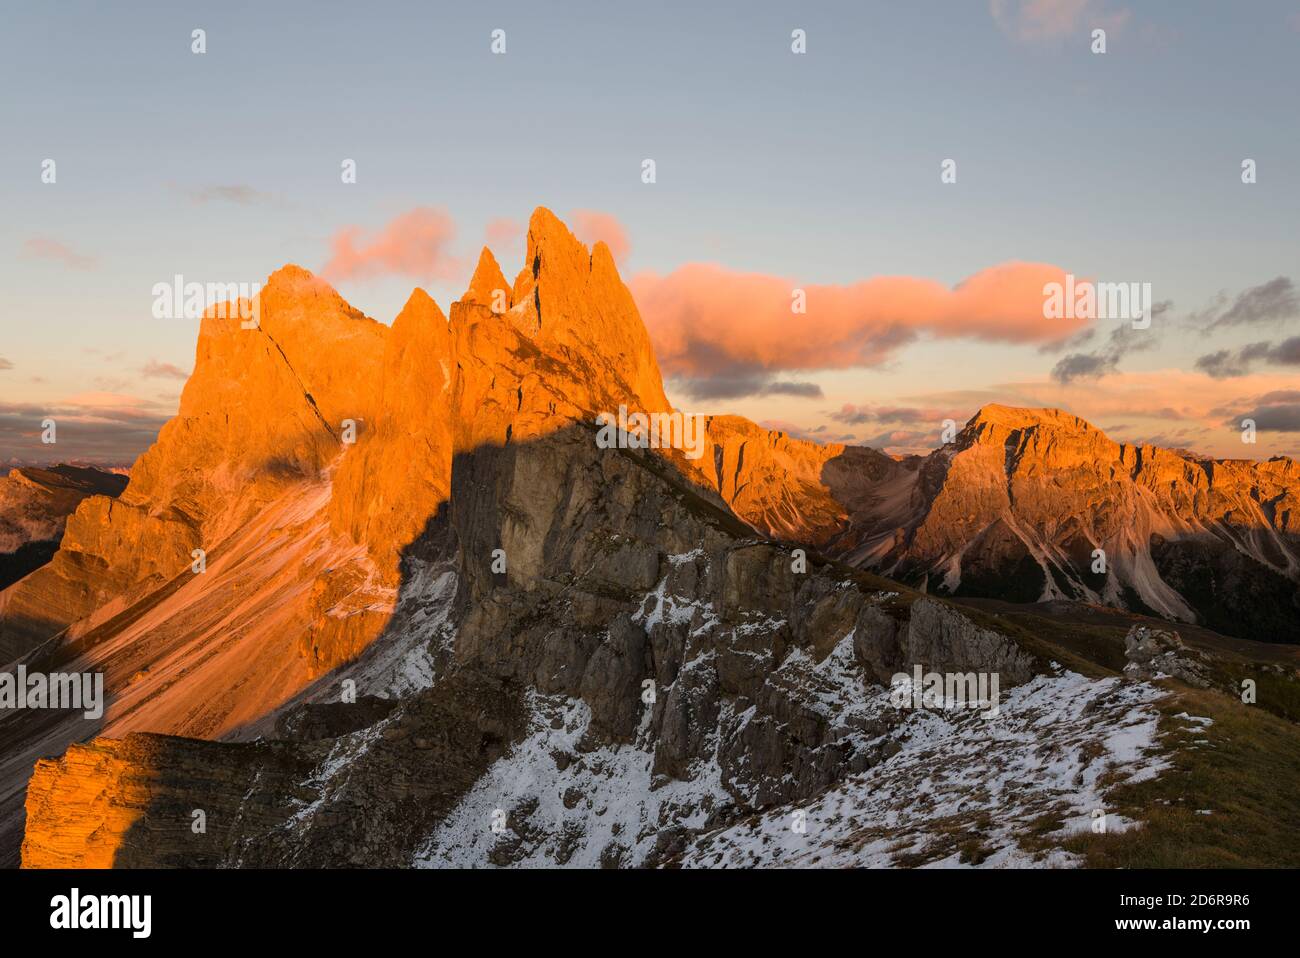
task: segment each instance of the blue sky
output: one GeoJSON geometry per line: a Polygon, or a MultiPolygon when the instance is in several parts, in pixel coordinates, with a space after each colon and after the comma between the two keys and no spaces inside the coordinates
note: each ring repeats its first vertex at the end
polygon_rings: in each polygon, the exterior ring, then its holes
{"type": "MultiPolygon", "coordinates": [[[[1284,388],[1300,367],[1269,364],[1225,380],[1195,372],[1199,355],[1300,333],[1285,304],[1264,322],[1199,332],[1217,294],[1233,297],[1300,268],[1300,4],[1054,0],[901,4],[626,3],[35,3],[8,10],[0,47],[7,94],[0,102],[0,317],[0,457],[0,462],[32,455],[18,425],[39,409],[137,406],[133,428],[102,423],[105,440],[78,454],[131,460],[154,421],[171,413],[182,381],[157,370],[192,368],[196,322],[152,318],[150,288],[171,276],[259,281],[286,261],[318,270],[329,260],[331,238],[348,225],[373,233],[414,207],[442,208],[456,226],[447,254],[471,265],[491,220],[524,221],[536,205],[614,215],[630,241],[624,276],[700,262],[812,284],[849,284],[878,275],[921,276],[950,286],[999,263],[1024,260],[1109,279],[1150,281],[1156,299],[1174,302],[1158,346],[1128,353],[1113,372],[1085,382],[1055,383],[1050,372],[1061,357],[1030,343],[918,336],[879,366],[791,373],[820,387],[821,397],[743,396],[708,407],[863,442],[899,432],[897,451],[924,447],[936,410],[968,415],[984,399],[1064,405],[1131,440],[1156,439],[1232,454],[1221,420],[1284,388]],[[846,422],[844,405],[921,411],[921,418],[846,422]],[[1094,24],[1107,28],[1107,53],[1088,51],[1094,24]],[[939,162],[957,159],[958,183],[940,184],[939,162]],[[806,29],[808,53],[791,55],[790,31],[806,29]],[[1258,183],[1240,183],[1242,158],[1257,160],[1258,183]],[[357,160],[357,184],[340,183],[342,159],[357,160]],[[40,182],[42,159],[57,160],[57,184],[40,182]],[[491,54],[489,33],[506,30],[507,54],[491,54]],[[657,183],[640,182],[642,158],[656,159],[657,183]],[[206,30],[207,53],[191,53],[192,29],[206,30]]],[[[340,280],[339,291],[365,313],[390,322],[414,284],[425,286],[444,307],[465,287],[454,271],[445,278],[394,275],[340,280]]],[[[1297,451],[1297,430],[1268,432],[1248,456],[1297,451]]],[[[519,268],[519,244],[497,249],[507,276],[519,268]]]]}

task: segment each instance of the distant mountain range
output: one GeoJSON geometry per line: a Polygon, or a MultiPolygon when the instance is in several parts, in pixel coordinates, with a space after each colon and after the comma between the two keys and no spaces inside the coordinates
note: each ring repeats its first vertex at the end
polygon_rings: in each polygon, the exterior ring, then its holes
{"type": "Polygon", "coordinates": [[[734,417],[719,418],[711,429],[723,450],[717,461],[717,487],[736,512],[764,533],[792,542],[814,543],[830,554],[932,593],[1031,602],[1069,598],[1206,626],[1226,634],[1273,642],[1300,642],[1300,465],[1284,456],[1265,461],[1208,459],[1157,447],[1119,444],[1080,418],[1057,409],[1023,409],[990,404],[980,409],[951,442],[927,456],[897,460],[865,448],[823,446],[760,430],[734,417]]]}

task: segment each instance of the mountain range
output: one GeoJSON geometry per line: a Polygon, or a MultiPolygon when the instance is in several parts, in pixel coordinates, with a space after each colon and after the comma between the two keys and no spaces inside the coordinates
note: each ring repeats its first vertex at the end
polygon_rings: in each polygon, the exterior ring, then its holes
{"type": "MultiPolygon", "coordinates": [[[[814,443],[731,416],[706,416],[702,457],[677,449],[601,448],[596,418],[620,409],[672,414],[650,338],[606,245],[587,248],[547,209],[530,219],[524,267],[510,283],[488,249],[449,315],[417,288],[390,327],[364,316],[306,269],[284,266],[262,288],[256,329],[212,311],[200,323],[195,365],[177,412],[119,489],[82,479],[54,555],[0,592],[0,658],[32,670],[104,672],[109,699],[103,716],[0,712],[0,854],[29,866],[1079,864],[1096,851],[1085,840],[1093,813],[1172,773],[1176,738],[1223,718],[1244,675],[1270,690],[1257,722],[1293,742],[1296,644],[1300,631],[1300,470],[1292,459],[1218,461],[1150,446],[1122,445],[1065,411],[986,405],[934,453],[898,459],[869,448],[814,443]],[[911,669],[999,675],[1006,695],[999,718],[891,707],[890,692],[911,669]]],[[[0,524],[29,509],[0,488],[0,524]]]]}
{"type": "Polygon", "coordinates": [[[865,448],[815,446],[741,422],[720,427],[717,434],[735,436],[718,459],[717,486],[737,514],[768,535],[796,542],[810,542],[857,567],[869,568],[932,593],[1027,602],[1072,599],[1207,626],[1227,634],[1274,642],[1300,641],[1300,466],[1290,458],[1217,460],[1153,446],[1117,444],[1084,420],[1063,411],[986,405],[948,443],[927,456],[896,460],[865,448]]]}

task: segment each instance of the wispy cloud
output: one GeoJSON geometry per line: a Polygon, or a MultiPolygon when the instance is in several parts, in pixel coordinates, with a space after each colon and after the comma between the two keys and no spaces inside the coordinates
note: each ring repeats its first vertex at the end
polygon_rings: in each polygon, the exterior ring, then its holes
{"type": "Polygon", "coordinates": [[[33,237],[26,240],[23,245],[23,255],[29,258],[44,259],[58,262],[71,269],[80,270],[89,270],[95,268],[97,261],[95,257],[77,252],[62,242],[46,237],[33,237]]]}
{"type": "Polygon", "coordinates": [[[275,196],[244,184],[232,184],[230,185],[217,185],[191,189],[185,192],[194,203],[201,205],[216,201],[246,206],[275,203],[275,196]]]}
{"type": "Polygon", "coordinates": [[[1194,364],[1196,368],[1217,379],[1238,377],[1248,374],[1257,364],[1300,365],[1300,337],[1293,337],[1276,345],[1268,341],[1252,343],[1236,349],[1222,349],[1199,357],[1194,364]]]}
{"type": "Polygon", "coordinates": [[[989,7],[991,16],[1001,31],[1018,42],[1033,44],[1058,41],[1071,36],[1081,36],[1095,28],[1105,29],[1109,32],[1122,28],[1129,20],[1131,15],[1127,9],[1110,6],[1098,0],[990,0],[989,7]]]}
{"type": "Polygon", "coordinates": [[[811,428],[802,426],[783,420],[766,419],[757,423],[764,429],[785,433],[795,438],[802,439],[822,444],[835,443],[848,444],[857,443],[856,435],[845,433],[830,433],[824,425],[811,428]]]}
{"type": "Polygon", "coordinates": [[[829,413],[829,418],[847,425],[860,425],[869,423],[888,424],[915,424],[922,423],[938,425],[945,419],[958,417],[949,410],[918,407],[844,404],[839,410],[829,413]]]}
{"type": "MultiPolygon", "coordinates": [[[[1290,278],[1280,276],[1230,296],[1225,292],[1219,293],[1209,305],[1177,321],[1178,328],[1201,332],[1206,335],[1227,329],[1276,325],[1300,315],[1300,299],[1290,278]]],[[[1114,327],[1102,345],[1092,350],[1071,352],[1057,362],[1050,375],[1064,385],[1077,380],[1093,380],[1117,373],[1122,360],[1130,354],[1157,348],[1170,328],[1170,323],[1153,323],[1149,328],[1137,330],[1126,324],[1114,327]]],[[[1268,341],[1252,343],[1236,349],[1221,349],[1201,356],[1195,363],[1196,369],[1218,379],[1242,376],[1259,364],[1294,365],[1300,362],[1300,337],[1275,345],[1268,341]]],[[[1171,302],[1164,301],[1152,306],[1151,317],[1154,322],[1173,307],[1171,302]]],[[[1080,346],[1095,338],[1096,330],[1090,328],[1066,346],[1080,346]]]]}
{"type": "Polygon", "coordinates": [[[494,218],[487,223],[485,229],[485,244],[495,251],[499,249],[516,244],[523,238],[525,230],[524,224],[512,218],[494,218]]]}
{"type": "Polygon", "coordinates": [[[150,378],[169,378],[181,380],[187,380],[190,374],[186,371],[173,364],[150,359],[140,370],[142,376],[150,378]]]}
{"type": "Polygon", "coordinates": [[[1279,276],[1269,281],[1246,289],[1230,299],[1225,293],[1220,293],[1210,305],[1189,317],[1189,324],[1199,326],[1206,335],[1222,328],[1268,325],[1300,317],[1300,301],[1293,282],[1289,277],[1279,276]]]}
{"type": "MultiPolygon", "coordinates": [[[[1163,327],[1154,322],[1173,307],[1171,301],[1164,301],[1151,305],[1150,318],[1153,324],[1146,329],[1134,329],[1130,323],[1114,326],[1101,346],[1091,351],[1072,352],[1060,358],[1050,374],[1055,381],[1066,384],[1076,380],[1094,380],[1119,371],[1120,362],[1131,353],[1152,350],[1160,344],[1163,327]]],[[[1078,341],[1090,341],[1095,335],[1094,329],[1078,341]]]]}

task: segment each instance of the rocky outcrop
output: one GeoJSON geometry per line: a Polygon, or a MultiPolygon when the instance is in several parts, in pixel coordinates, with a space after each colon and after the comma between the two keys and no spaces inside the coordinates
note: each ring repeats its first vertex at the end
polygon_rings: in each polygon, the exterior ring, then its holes
{"type": "MultiPolygon", "coordinates": [[[[51,560],[63,534],[65,521],[88,496],[100,495],[112,498],[118,496],[127,484],[127,476],[94,468],[60,464],[45,468],[19,467],[0,478],[0,591],[51,560]]],[[[8,661],[13,655],[0,646],[0,661],[8,661]]]]}
{"type": "MultiPolygon", "coordinates": [[[[387,706],[363,695],[356,704],[306,705],[282,719],[279,733],[294,738],[296,762],[315,763],[291,786],[276,772],[284,751],[248,752],[269,767],[240,766],[235,781],[250,788],[245,805],[283,810],[277,819],[240,818],[239,840],[220,838],[222,864],[391,864],[411,861],[481,783],[492,760],[529,753],[539,729],[570,729],[572,743],[539,759],[576,777],[611,760],[640,761],[651,780],[692,795],[615,842],[572,823],[558,827],[537,811],[545,796],[478,807],[480,829],[494,838],[488,854],[498,865],[530,860],[540,847],[625,865],[660,863],[692,835],[762,809],[806,800],[894,755],[903,713],[884,709],[880,675],[911,670],[913,653],[936,657],[923,666],[980,671],[1004,669],[1004,689],[1026,680],[1040,668],[1028,654],[936,600],[878,591],[847,568],[816,562],[803,572],[791,549],[748,538],[746,529],[644,451],[597,449],[588,430],[575,425],[540,439],[458,455],[453,466],[451,522],[427,548],[456,551],[462,583],[453,602],[456,636],[430,689],[387,706]],[[508,569],[498,573],[482,558],[504,547],[508,569]],[[453,716],[438,704],[448,697],[464,704],[453,716]],[[487,830],[496,810],[502,815],[499,833],[487,830]]],[[[131,808],[140,815],[127,833],[118,828],[125,862],[174,863],[184,845],[170,846],[186,825],[176,809],[209,793],[216,770],[190,769],[188,763],[224,763],[219,754],[173,742],[176,769],[131,808]]],[[[124,770],[112,765],[88,766],[75,749],[31,785],[24,864],[34,867],[71,834],[113,834],[107,813],[61,818],[54,792],[115,795],[124,770]]],[[[213,815],[210,798],[208,823],[239,817],[238,803],[213,815]]],[[[572,812],[579,814],[588,796],[574,791],[572,812]]]]}
{"type": "Polygon", "coordinates": [[[404,865],[418,840],[519,733],[518,697],[498,683],[486,683],[464,673],[406,703],[402,711],[348,735],[326,739],[220,744],[148,734],[132,734],[121,740],[100,739],[70,748],[62,758],[38,763],[26,796],[29,826],[22,850],[23,867],[194,867],[290,865],[305,867],[404,865]]]}
{"type": "Polygon", "coordinates": [[[730,508],[765,536],[842,553],[860,545],[857,527],[874,527],[882,522],[897,521],[896,488],[915,482],[915,462],[901,462],[873,449],[801,440],[776,431],[766,430],[738,416],[708,417],[706,450],[702,466],[705,481],[714,487],[730,508]]]}
{"type": "Polygon", "coordinates": [[[59,759],[38,762],[27,790],[27,811],[29,823],[57,819],[61,827],[53,829],[30,828],[23,849],[23,862],[27,867],[100,868],[148,865],[179,867],[216,867],[238,848],[242,834],[259,832],[284,820],[282,806],[242,801],[255,779],[275,783],[287,799],[312,769],[311,755],[285,743],[246,745],[222,744],[134,733],[121,740],[98,738],[72,747],[59,759]]]}
{"type": "Polygon", "coordinates": [[[56,541],[61,537],[66,519],[86,497],[97,495],[113,498],[121,494],[128,481],[125,475],[90,467],[60,464],[46,468],[22,467],[11,469],[7,476],[0,477],[0,553],[13,553],[26,544],[34,542],[56,541]]]}
{"type": "Polygon", "coordinates": [[[1209,687],[1208,670],[1203,656],[1186,647],[1177,632],[1134,625],[1125,636],[1125,674],[1144,680],[1173,677],[1196,687],[1209,687]]]}
{"type": "Polygon", "coordinates": [[[499,287],[505,282],[495,261],[485,249],[467,295],[451,307],[451,338],[456,367],[451,392],[451,420],[457,451],[530,440],[574,422],[593,423],[598,413],[616,413],[620,404],[642,413],[671,411],[650,342],[632,298],[620,279],[608,248],[600,242],[589,252],[549,210],[538,209],[529,222],[525,268],[508,291],[499,287]]]}
{"type": "Polygon", "coordinates": [[[913,604],[908,624],[905,654],[907,660],[937,672],[963,672],[971,669],[1000,674],[1002,683],[1017,684],[1029,680],[1036,670],[1033,657],[1012,640],[991,630],[979,627],[952,607],[930,599],[923,599],[913,604]]]}

